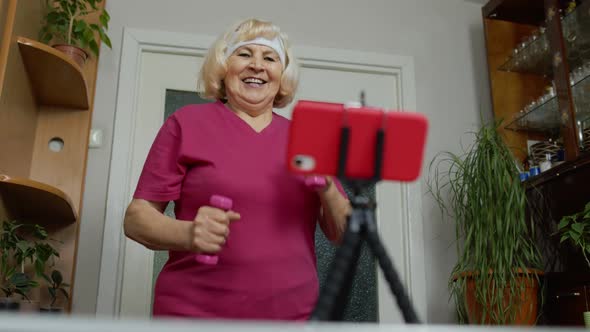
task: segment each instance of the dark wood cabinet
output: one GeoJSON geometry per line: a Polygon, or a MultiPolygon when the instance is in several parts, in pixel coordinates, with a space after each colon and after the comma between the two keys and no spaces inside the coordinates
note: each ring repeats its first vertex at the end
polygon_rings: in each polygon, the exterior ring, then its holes
{"type": "Polygon", "coordinates": [[[502,120],[500,130],[523,169],[539,163],[548,153],[552,163],[551,168],[529,178],[523,182],[538,231],[537,235],[546,265],[545,287],[546,291],[544,313],[539,323],[553,325],[583,325],[582,313],[586,307],[585,294],[590,294],[590,268],[579,251],[565,244],[560,244],[555,232],[559,221],[563,216],[579,212],[590,199],[590,0],[491,0],[482,9],[485,34],[491,97],[496,120],[502,120]]]}

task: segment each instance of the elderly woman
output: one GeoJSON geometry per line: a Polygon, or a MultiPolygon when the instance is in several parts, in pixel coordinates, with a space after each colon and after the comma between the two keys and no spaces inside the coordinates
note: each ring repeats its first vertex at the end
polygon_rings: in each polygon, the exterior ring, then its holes
{"type": "Polygon", "coordinates": [[[199,86],[205,97],[217,100],[209,104],[184,106],[167,119],[157,135],[147,158],[134,195],[125,215],[125,235],[153,250],[169,250],[169,259],[157,279],[153,310],[154,316],[178,316],[208,318],[302,320],[311,315],[318,293],[314,234],[317,220],[328,239],[338,242],[342,234],[350,206],[338,184],[328,177],[321,186],[309,187],[306,180],[287,172],[286,155],[289,121],[273,111],[273,107],[283,107],[292,101],[298,82],[298,70],[286,36],[272,23],[251,19],[238,24],[218,39],[211,48],[201,68],[199,86]],[[226,211],[209,205],[211,195],[222,195],[232,199],[233,209],[226,211]],[[218,254],[218,265],[203,264],[194,258],[200,254],[218,254]],[[175,202],[175,220],[162,213],[170,200],[175,202]]]}

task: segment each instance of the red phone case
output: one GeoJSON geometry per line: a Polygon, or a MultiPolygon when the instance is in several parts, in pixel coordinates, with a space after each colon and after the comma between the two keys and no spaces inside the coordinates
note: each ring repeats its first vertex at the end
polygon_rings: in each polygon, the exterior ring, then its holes
{"type": "Polygon", "coordinates": [[[337,175],[340,143],[341,139],[341,128],[346,125],[350,128],[349,147],[345,170],[345,176],[352,179],[370,179],[374,176],[375,152],[378,128],[385,127],[385,136],[383,154],[383,165],[381,178],[385,180],[406,181],[414,181],[420,174],[421,170],[428,123],[424,115],[416,113],[389,111],[367,107],[345,109],[343,104],[307,101],[299,101],[293,110],[292,121],[290,128],[287,161],[290,171],[299,174],[308,174],[337,175]]]}

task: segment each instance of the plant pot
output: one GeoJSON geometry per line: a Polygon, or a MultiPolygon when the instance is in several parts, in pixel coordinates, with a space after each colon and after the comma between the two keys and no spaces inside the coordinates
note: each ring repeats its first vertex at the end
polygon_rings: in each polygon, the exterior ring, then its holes
{"type": "Polygon", "coordinates": [[[41,313],[50,314],[61,314],[64,312],[64,308],[60,307],[44,307],[46,308],[41,308],[40,311],[41,313]]]}
{"type": "Polygon", "coordinates": [[[20,302],[15,299],[6,297],[1,297],[0,300],[0,312],[3,311],[9,311],[14,312],[19,311],[20,303],[20,302]]]}
{"type": "Polygon", "coordinates": [[[88,53],[87,53],[82,49],[76,46],[64,44],[56,44],[58,45],[53,45],[54,48],[60,51],[70,58],[79,65],[81,69],[84,65],[88,57],[88,53]]]}
{"type": "MultiPolygon", "coordinates": [[[[512,299],[514,303],[509,303],[508,299],[510,290],[505,286],[502,307],[506,308],[511,305],[516,306],[515,317],[514,321],[509,324],[514,325],[524,325],[533,326],[536,322],[538,314],[538,298],[539,284],[537,280],[528,278],[524,276],[515,278],[518,284],[524,284],[524,289],[520,295],[512,299]]],[[[470,324],[477,324],[494,325],[501,324],[501,322],[494,321],[489,313],[497,313],[498,308],[492,308],[487,304],[487,314],[485,319],[482,323],[482,318],[484,311],[484,304],[480,303],[476,298],[476,285],[473,274],[461,276],[467,278],[466,282],[465,299],[465,307],[467,311],[468,320],[470,324]]],[[[532,270],[528,272],[539,275],[544,273],[540,271],[532,270]]],[[[491,292],[492,285],[489,287],[491,292]]]]}
{"type": "Polygon", "coordinates": [[[583,315],[584,323],[586,329],[590,329],[590,311],[586,311],[582,313],[584,314],[583,315]]]}

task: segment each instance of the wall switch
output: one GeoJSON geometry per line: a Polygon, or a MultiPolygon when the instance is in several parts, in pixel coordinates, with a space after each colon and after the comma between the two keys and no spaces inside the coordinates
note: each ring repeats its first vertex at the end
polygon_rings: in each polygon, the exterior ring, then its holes
{"type": "Polygon", "coordinates": [[[103,131],[102,129],[98,129],[92,128],[90,132],[89,143],[89,148],[98,148],[102,147],[103,143],[103,131]]]}

